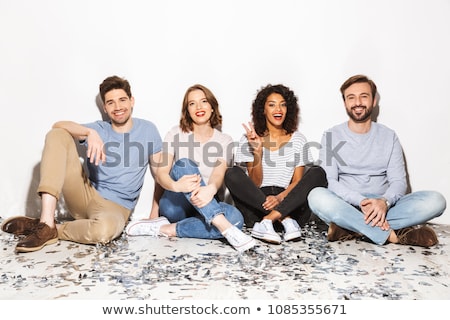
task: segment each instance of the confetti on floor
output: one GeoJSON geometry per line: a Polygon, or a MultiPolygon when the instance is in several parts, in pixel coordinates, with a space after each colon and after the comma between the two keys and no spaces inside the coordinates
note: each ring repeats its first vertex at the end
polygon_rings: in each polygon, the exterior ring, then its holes
{"type": "Polygon", "coordinates": [[[379,246],[363,240],[329,243],[326,239],[326,228],[313,222],[302,229],[302,238],[297,241],[273,245],[258,241],[258,247],[241,254],[235,251],[224,241],[214,240],[142,237],[129,237],[125,235],[106,245],[85,245],[64,241],[48,246],[37,252],[16,254],[14,250],[17,237],[0,231],[1,252],[0,267],[0,299],[132,299],[136,300],[151,299],[282,299],[286,300],[311,299],[353,300],[372,299],[398,300],[407,299],[450,299],[450,225],[433,225],[441,243],[431,248],[391,245],[379,246]]]}

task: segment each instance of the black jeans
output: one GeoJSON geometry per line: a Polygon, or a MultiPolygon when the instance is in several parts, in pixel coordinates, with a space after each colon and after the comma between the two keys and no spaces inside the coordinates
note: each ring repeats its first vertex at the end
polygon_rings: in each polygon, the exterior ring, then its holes
{"type": "MultiPolygon", "coordinates": [[[[270,212],[264,209],[261,205],[265,202],[267,195],[277,195],[286,189],[274,186],[258,188],[241,167],[235,166],[228,169],[225,174],[225,183],[231,195],[236,207],[240,210],[244,217],[244,222],[247,227],[253,227],[254,223],[262,220],[262,218],[270,212]]],[[[302,178],[280,204],[274,209],[280,212],[283,218],[289,216],[297,221],[301,226],[307,223],[311,217],[311,213],[307,201],[307,197],[310,191],[316,187],[327,187],[326,172],[319,166],[308,166],[302,178]]]]}

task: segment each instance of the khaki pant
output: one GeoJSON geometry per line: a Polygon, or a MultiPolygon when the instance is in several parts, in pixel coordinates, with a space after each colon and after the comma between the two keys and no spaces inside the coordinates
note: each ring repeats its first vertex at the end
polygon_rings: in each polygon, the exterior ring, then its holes
{"type": "Polygon", "coordinates": [[[65,129],[53,129],[47,133],[41,162],[40,173],[41,178],[37,193],[48,193],[59,199],[62,193],[70,215],[76,220],[67,222],[58,226],[58,235],[59,239],[72,241],[85,244],[107,243],[116,238],[121,234],[130,215],[130,210],[112,201],[104,199],[91,184],[81,164],[75,142],[72,136],[65,129]]]}

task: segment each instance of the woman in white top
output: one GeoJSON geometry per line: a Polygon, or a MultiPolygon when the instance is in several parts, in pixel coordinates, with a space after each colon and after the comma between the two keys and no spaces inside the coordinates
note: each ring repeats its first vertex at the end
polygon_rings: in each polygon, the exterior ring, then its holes
{"type": "Polygon", "coordinates": [[[252,229],[252,236],[265,241],[278,244],[283,240],[276,230],[284,230],[283,239],[287,241],[297,239],[301,236],[300,225],[304,224],[309,221],[311,214],[307,201],[308,192],[315,187],[327,185],[325,173],[319,166],[305,166],[312,163],[312,157],[305,136],[297,131],[299,119],[299,106],[294,92],[284,85],[268,85],[260,90],[252,104],[252,122],[247,125],[243,124],[246,133],[241,139],[235,154],[235,162],[239,165],[226,170],[225,181],[237,208],[243,213],[246,226],[252,229]],[[244,170],[240,165],[244,164],[244,170]]]}
{"type": "Polygon", "coordinates": [[[130,223],[127,228],[127,234],[132,235],[158,235],[210,239],[226,238],[231,245],[239,252],[247,250],[255,245],[254,239],[241,231],[244,222],[243,217],[239,210],[233,206],[221,201],[223,197],[225,171],[231,162],[233,142],[231,137],[216,129],[221,127],[222,119],[217,100],[208,88],[197,84],[187,89],[183,100],[180,123],[169,131],[164,140],[161,162],[156,173],[155,193],[150,218],[130,223]]]}

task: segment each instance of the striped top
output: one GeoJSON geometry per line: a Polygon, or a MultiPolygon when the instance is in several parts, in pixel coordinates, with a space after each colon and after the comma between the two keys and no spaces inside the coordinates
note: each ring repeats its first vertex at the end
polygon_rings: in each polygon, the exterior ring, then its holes
{"type": "MultiPolygon", "coordinates": [[[[301,133],[296,130],[291,137],[290,141],[280,148],[274,151],[264,148],[262,157],[263,157],[262,167],[263,169],[263,179],[260,187],[271,186],[275,186],[285,188],[290,184],[295,168],[313,162],[312,155],[307,143],[306,137],[301,133]]],[[[235,150],[235,162],[242,165],[248,162],[253,162],[253,155],[250,150],[248,141],[246,135],[243,135],[240,140],[238,146],[235,150]]]]}

